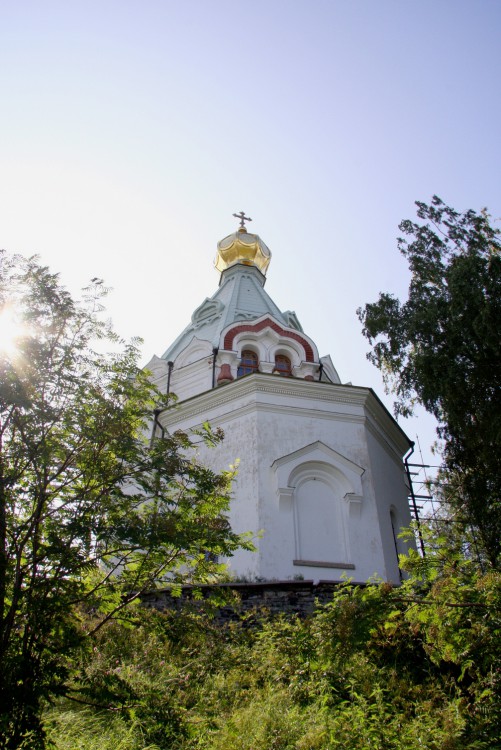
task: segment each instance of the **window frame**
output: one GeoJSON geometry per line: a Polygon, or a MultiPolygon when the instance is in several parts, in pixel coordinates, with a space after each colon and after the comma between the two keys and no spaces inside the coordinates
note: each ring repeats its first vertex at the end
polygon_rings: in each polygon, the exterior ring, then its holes
{"type": "Polygon", "coordinates": [[[273,372],[283,377],[292,377],[292,362],[291,358],[287,355],[282,353],[276,353],[275,356],[275,360],[273,372]],[[287,364],[287,369],[277,366],[282,363],[287,364]],[[279,362],[280,359],[283,362],[279,362]]]}
{"type": "Polygon", "coordinates": [[[237,370],[237,378],[243,377],[252,373],[259,372],[259,356],[253,349],[242,349],[240,357],[240,361],[237,370]],[[252,362],[244,361],[246,360],[252,360],[252,362]]]}

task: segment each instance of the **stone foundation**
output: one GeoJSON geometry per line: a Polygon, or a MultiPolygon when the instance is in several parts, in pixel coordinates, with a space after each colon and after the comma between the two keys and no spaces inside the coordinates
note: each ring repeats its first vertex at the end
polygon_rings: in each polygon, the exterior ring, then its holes
{"type": "Polygon", "coordinates": [[[142,596],[143,605],[161,611],[180,611],[184,609],[204,609],[207,602],[214,604],[216,620],[223,623],[235,620],[240,620],[243,616],[259,612],[272,615],[283,613],[290,615],[297,614],[302,617],[312,614],[317,604],[325,604],[331,600],[336,589],[347,584],[337,582],[305,580],[306,581],[281,581],[250,583],[227,583],[216,585],[182,586],[180,596],[173,596],[170,588],[156,590],[142,596]],[[221,594],[227,598],[227,602],[223,604],[216,603],[221,594]]]}

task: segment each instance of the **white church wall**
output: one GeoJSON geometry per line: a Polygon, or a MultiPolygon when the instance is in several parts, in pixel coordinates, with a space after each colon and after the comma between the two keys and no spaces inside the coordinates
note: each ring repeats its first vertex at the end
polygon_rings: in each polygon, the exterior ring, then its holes
{"type": "MultiPolygon", "coordinates": [[[[160,419],[169,430],[181,429],[187,431],[200,426],[206,420],[214,427],[220,427],[224,430],[225,440],[214,449],[201,444],[198,449],[200,461],[218,472],[237,466],[237,474],[233,487],[230,517],[232,529],[238,533],[250,532],[257,542],[261,527],[259,517],[258,465],[258,454],[257,447],[258,439],[256,413],[250,398],[243,398],[229,404],[224,401],[214,408],[202,395],[203,404],[189,403],[175,407],[160,419]]],[[[228,561],[230,569],[233,574],[250,580],[259,577],[259,552],[251,552],[240,550],[228,561]]]]}
{"type": "Polygon", "coordinates": [[[323,403],[314,417],[296,410],[293,403],[289,414],[280,413],[279,421],[272,412],[260,416],[259,426],[262,475],[260,489],[263,499],[263,527],[265,531],[261,544],[265,578],[272,577],[285,578],[298,576],[317,579],[340,579],[343,574],[356,580],[363,580],[377,572],[384,575],[384,563],[377,534],[377,516],[371,475],[367,470],[368,456],[365,447],[364,425],[357,420],[363,418],[356,407],[349,420],[347,413],[341,421],[335,413],[330,416],[323,403]],[[270,480],[271,458],[278,462],[284,457],[317,441],[338,453],[340,459],[306,453],[298,467],[303,473],[289,478],[294,490],[288,499],[285,493],[278,497],[270,480]],[[361,468],[357,482],[352,478],[353,472],[346,468],[348,462],[361,468]],[[322,484],[322,490],[312,490],[319,480],[322,484]],[[309,494],[312,506],[310,514],[307,510],[309,494]],[[263,434],[268,434],[269,440],[263,441],[263,434]],[[331,513],[326,505],[331,502],[331,513]],[[331,536],[330,544],[326,536],[331,536]]]}
{"type": "Polygon", "coordinates": [[[367,436],[370,466],[373,478],[379,528],[379,532],[385,564],[384,578],[398,584],[400,577],[397,554],[395,547],[395,537],[398,552],[406,552],[407,546],[404,541],[397,538],[403,528],[408,528],[411,522],[411,517],[408,502],[408,490],[403,465],[396,455],[386,447],[383,441],[370,431],[367,436]],[[398,527],[392,530],[392,513],[394,523],[398,527]]]}
{"type": "Polygon", "coordinates": [[[193,399],[162,415],[161,420],[168,429],[189,429],[206,420],[225,431],[225,441],[214,451],[201,447],[199,457],[219,471],[240,460],[230,517],[233,528],[239,532],[262,533],[257,553],[240,552],[230,560],[230,569],[239,577],[262,578],[267,580],[299,577],[338,581],[344,574],[356,580],[365,580],[375,574],[394,580],[398,572],[391,531],[390,504],[402,515],[401,468],[390,440],[385,448],[372,433],[380,427],[372,425],[364,408],[366,401],[373,398],[367,389],[348,388],[262,375],[251,375],[193,399]],[[292,455],[287,476],[293,487],[277,475],[277,465],[292,455]],[[388,498],[388,506],[383,508],[375,502],[377,492],[388,498]],[[388,523],[379,521],[378,513],[386,513],[388,523]],[[315,510],[308,512],[309,502],[315,510]]]}
{"type": "Polygon", "coordinates": [[[188,364],[177,366],[173,369],[170,386],[170,390],[181,402],[212,388],[212,353],[202,355],[198,360],[188,364]]]}

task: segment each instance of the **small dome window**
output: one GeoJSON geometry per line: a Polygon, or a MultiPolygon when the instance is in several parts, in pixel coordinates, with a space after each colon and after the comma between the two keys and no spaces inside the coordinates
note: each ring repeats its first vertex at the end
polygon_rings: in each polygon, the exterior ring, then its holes
{"type": "Polygon", "coordinates": [[[237,372],[237,377],[241,377],[245,375],[253,373],[258,371],[259,362],[258,361],[258,357],[256,353],[250,350],[243,350],[241,356],[241,360],[237,372]]]}
{"type": "Polygon", "coordinates": [[[274,372],[282,376],[288,377],[292,377],[292,371],[291,360],[285,355],[280,354],[275,356],[275,365],[274,372]]]}

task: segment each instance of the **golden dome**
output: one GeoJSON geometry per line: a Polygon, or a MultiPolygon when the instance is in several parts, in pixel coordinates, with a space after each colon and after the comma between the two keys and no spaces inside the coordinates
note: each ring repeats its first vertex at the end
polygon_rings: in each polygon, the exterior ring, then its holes
{"type": "Polygon", "coordinates": [[[215,261],[215,265],[216,269],[222,272],[229,267],[239,263],[250,266],[255,266],[265,275],[271,258],[271,253],[269,249],[258,235],[248,233],[242,226],[239,230],[219,241],[217,247],[218,251],[215,261]]]}

